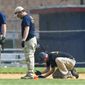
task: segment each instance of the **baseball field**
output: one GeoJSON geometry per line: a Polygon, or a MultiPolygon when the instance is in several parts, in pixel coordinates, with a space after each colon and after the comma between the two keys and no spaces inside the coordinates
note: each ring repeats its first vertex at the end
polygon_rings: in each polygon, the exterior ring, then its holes
{"type": "MultiPolygon", "coordinates": [[[[0,68],[0,85],[85,85],[85,68],[76,68],[79,73],[80,76],[79,79],[54,79],[50,78],[44,79],[24,79],[26,80],[20,79],[20,77],[25,75],[26,69],[27,68],[19,68],[21,67],[17,68],[11,67],[13,68],[4,67],[6,68],[0,68]]],[[[41,70],[44,68],[40,68],[36,67],[35,70],[41,70]]]]}

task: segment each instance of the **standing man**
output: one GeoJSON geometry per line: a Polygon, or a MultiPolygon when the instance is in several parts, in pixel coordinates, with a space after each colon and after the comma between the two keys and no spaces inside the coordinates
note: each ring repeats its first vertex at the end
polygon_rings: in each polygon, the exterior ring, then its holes
{"type": "Polygon", "coordinates": [[[74,67],[76,63],[76,61],[73,56],[67,53],[60,51],[55,51],[48,53],[42,52],[39,54],[40,60],[46,62],[46,69],[45,70],[41,72],[37,71],[34,73],[37,75],[39,75],[39,78],[45,78],[49,76],[49,75],[54,74],[52,75],[53,77],[54,78],[65,78],[65,79],[70,77],[70,78],[74,76],[76,78],[80,77],[79,76],[75,69],[74,68],[74,67]],[[57,67],[57,69],[55,72],[55,67],[57,67]],[[42,75],[45,74],[44,76],[42,75]]]}
{"type": "Polygon", "coordinates": [[[6,31],[6,15],[5,17],[4,13],[0,12],[0,52],[2,48],[3,51],[5,41],[6,31]]]}
{"type": "Polygon", "coordinates": [[[19,6],[15,8],[15,15],[22,20],[21,25],[22,38],[21,45],[24,51],[25,55],[25,57],[27,65],[27,70],[28,70],[25,76],[20,78],[23,79],[33,79],[34,77],[34,56],[37,45],[37,40],[35,34],[34,20],[33,20],[32,16],[29,16],[24,8],[20,6],[19,6]]]}

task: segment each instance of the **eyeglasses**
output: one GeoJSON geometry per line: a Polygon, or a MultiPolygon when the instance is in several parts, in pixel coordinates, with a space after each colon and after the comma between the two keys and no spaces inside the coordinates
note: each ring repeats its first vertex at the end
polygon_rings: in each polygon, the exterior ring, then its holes
{"type": "Polygon", "coordinates": [[[15,12],[16,15],[22,12],[20,10],[19,12],[15,12]]]}

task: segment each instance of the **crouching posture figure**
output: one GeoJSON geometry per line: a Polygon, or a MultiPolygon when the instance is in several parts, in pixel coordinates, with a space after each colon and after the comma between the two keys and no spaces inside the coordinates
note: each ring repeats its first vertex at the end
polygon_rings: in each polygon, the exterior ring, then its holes
{"type": "Polygon", "coordinates": [[[41,71],[36,71],[35,74],[38,75],[39,78],[45,78],[52,74],[53,78],[63,78],[61,79],[65,78],[64,79],[71,77],[70,78],[74,76],[76,78],[80,77],[79,76],[79,75],[76,71],[76,69],[74,69],[76,62],[76,61],[73,56],[67,53],[59,51],[56,51],[48,53],[43,52],[42,51],[39,55],[40,60],[44,61],[46,64],[46,69],[44,71],[40,72],[41,71]],[[54,68],[57,67],[57,69],[54,68]]]}

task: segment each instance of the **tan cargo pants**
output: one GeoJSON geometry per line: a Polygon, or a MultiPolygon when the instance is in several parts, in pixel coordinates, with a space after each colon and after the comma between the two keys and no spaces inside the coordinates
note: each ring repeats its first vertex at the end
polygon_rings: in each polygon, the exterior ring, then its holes
{"type": "Polygon", "coordinates": [[[57,57],[59,58],[56,58],[56,63],[58,68],[63,75],[64,75],[68,74],[69,70],[72,70],[76,63],[75,59],[72,59],[64,57],[65,58],[61,57],[57,57]]]}
{"type": "Polygon", "coordinates": [[[27,70],[28,68],[27,74],[31,76],[33,75],[34,71],[34,56],[37,45],[37,41],[36,37],[34,37],[29,40],[30,41],[25,42],[24,53],[25,53],[25,57],[27,65],[27,70]]]}

